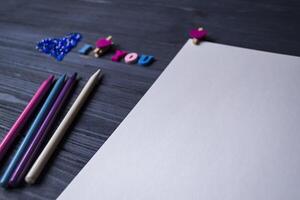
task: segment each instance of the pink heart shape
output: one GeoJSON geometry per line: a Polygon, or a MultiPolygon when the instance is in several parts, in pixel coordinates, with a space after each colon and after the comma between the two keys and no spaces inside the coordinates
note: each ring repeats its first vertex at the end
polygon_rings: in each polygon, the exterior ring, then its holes
{"type": "Polygon", "coordinates": [[[112,42],[111,41],[104,38],[100,38],[102,39],[98,39],[96,42],[96,47],[98,48],[102,48],[100,49],[106,48],[112,45],[112,42]]]}
{"type": "Polygon", "coordinates": [[[199,40],[206,36],[207,35],[207,31],[205,30],[200,30],[194,29],[189,32],[189,36],[192,38],[195,38],[199,40]]]}

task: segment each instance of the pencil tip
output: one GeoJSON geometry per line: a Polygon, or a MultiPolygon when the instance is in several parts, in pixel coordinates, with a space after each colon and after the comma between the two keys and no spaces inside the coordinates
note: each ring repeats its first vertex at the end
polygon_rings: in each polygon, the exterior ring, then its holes
{"type": "Polygon", "coordinates": [[[58,78],[57,81],[61,81],[60,82],[65,80],[66,76],[66,74],[64,74],[58,78]]]}
{"type": "Polygon", "coordinates": [[[54,75],[50,75],[46,81],[51,81],[52,82],[54,80],[55,76],[54,75]]]}
{"type": "Polygon", "coordinates": [[[101,70],[99,69],[94,73],[93,77],[96,77],[97,80],[99,80],[101,76],[101,70]]]}
{"type": "Polygon", "coordinates": [[[75,79],[77,76],[77,72],[73,73],[74,74],[70,77],[73,79],[75,79]]]}
{"type": "Polygon", "coordinates": [[[99,68],[94,74],[95,76],[100,77],[101,70],[99,68]]]}

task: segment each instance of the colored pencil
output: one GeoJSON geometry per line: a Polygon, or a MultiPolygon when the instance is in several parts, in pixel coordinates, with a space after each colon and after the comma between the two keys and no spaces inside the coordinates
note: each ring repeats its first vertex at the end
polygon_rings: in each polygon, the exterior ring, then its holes
{"type": "Polygon", "coordinates": [[[75,84],[77,73],[75,73],[66,81],[65,86],[64,86],[48,114],[45,120],[38,131],[21,160],[15,170],[9,182],[9,186],[15,186],[24,178],[25,174],[34,160],[42,143],[50,129],[67,97],[75,84]]]}
{"type": "Polygon", "coordinates": [[[99,70],[92,75],[73,104],[68,112],[56,130],[35,162],[27,174],[24,180],[28,183],[33,184],[36,180],[53,153],[59,143],[62,139],[65,134],[66,131],[71,124],[75,117],[93,89],[98,81],[99,81],[101,74],[100,68],[99,70]]]}
{"type": "Polygon", "coordinates": [[[44,120],[53,103],[62,87],[64,83],[65,75],[62,75],[56,82],[47,98],[44,103],[42,107],[31,125],[24,138],[13,157],[9,164],[5,170],[4,173],[1,178],[0,181],[1,186],[6,187],[9,180],[16,166],[25,152],[32,139],[37,132],[40,126],[44,120]]]}
{"type": "Polygon", "coordinates": [[[19,134],[21,130],[27,122],[33,113],[33,112],[37,107],[40,102],[47,93],[51,86],[53,81],[54,77],[55,76],[51,75],[41,84],[39,88],[34,95],[21,114],[2,140],[0,144],[0,161],[1,161],[8,150],[13,143],[13,142],[19,134]]]}

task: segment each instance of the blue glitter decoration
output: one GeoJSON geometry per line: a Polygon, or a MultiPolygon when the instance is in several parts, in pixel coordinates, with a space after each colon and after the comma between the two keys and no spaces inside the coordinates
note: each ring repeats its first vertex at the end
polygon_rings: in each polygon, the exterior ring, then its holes
{"type": "Polygon", "coordinates": [[[77,44],[81,39],[82,37],[80,33],[71,33],[62,38],[49,38],[43,39],[37,44],[36,49],[39,50],[39,51],[52,56],[58,61],[62,61],[65,55],[71,51],[77,44]]]}

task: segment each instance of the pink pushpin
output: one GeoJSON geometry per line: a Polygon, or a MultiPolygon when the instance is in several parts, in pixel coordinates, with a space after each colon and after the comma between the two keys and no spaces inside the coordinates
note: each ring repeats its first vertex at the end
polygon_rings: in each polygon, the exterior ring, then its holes
{"type": "Polygon", "coordinates": [[[96,41],[96,47],[93,52],[95,53],[95,57],[98,57],[106,52],[113,44],[112,40],[112,36],[108,36],[107,38],[101,38],[96,41]]]}
{"type": "Polygon", "coordinates": [[[189,35],[192,39],[194,44],[199,44],[200,41],[207,35],[207,31],[205,30],[201,27],[197,29],[192,29],[189,33],[189,35]]]}
{"type": "Polygon", "coordinates": [[[96,42],[96,47],[99,48],[103,49],[111,46],[112,45],[112,41],[105,38],[100,38],[102,39],[98,39],[96,42]]]}

